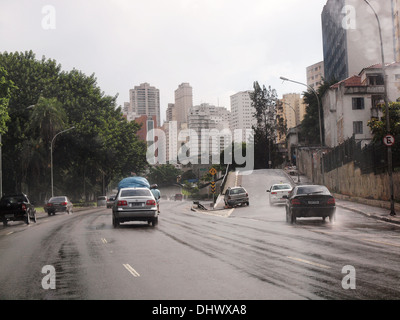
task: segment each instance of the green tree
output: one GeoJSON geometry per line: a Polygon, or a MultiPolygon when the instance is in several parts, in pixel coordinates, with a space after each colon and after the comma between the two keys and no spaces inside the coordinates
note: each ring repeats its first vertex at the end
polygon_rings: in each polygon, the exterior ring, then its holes
{"type": "Polygon", "coordinates": [[[173,184],[177,182],[177,176],[182,175],[182,171],[176,168],[174,165],[170,164],[164,164],[162,165],[154,166],[150,167],[150,171],[148,175],[148,179],[152,184],[155,183],[159,185],[160,186],[165,185],[169,185],[173,184]]]}
{"type": "Polygon", "coordinates": [[[6,122],[9,120],[8,109],[9,101],[11,97],[11,91],[16,88],[11,80],[8,79],[8,74],[6,70],[2,67],[0,65],[0,135],[5,133],[7,130],[6,122]]]}
{"type": "Polygon", "coordinates": [[[375,142],[381,142],[384,136],[388,134],[391,134],[395,136],[400,134],[400,102],[391,102],[388,107],[389,111],[389,118],[390,132],[387,131],[386,122],[386,108],[384,104],[381,104],[378,106],[382,113],[382,118],[374,118],[370,120],[367,125],[371,130],[374,137],[373,140],[375,142]]]}
{"type": "Polygon", "coordinates": [[[254,147],[255,153],[254,155],[255,161],[254,165],[255,169],[272,167],[280,162],[281,160],[278,153],[278,149],[275,143],[278,130],[279,131],[285,130],[284,125],[282,121],[277,121],[276,111],[277,105],[277,95],[276,90],[270,87],[266,88],[265,86],[261,87],[257,81],[253,83],[254,91],[251,95],[252,105],[255,109],[255,113],[253,115],[256,120],[256,125],[253,126],[254,134],[254,147]]]}
{"type": "Polygon", "coordinates": [[[141,126],[135,122],[127,122],[116,103],[117,96],[108,96],[99,88],[94,74],[88,76],[77,70],[62,71],[60,66],[54,60],[46,59],[37,60],[33,52],[0,53],[0,66],[8,72],[9,79],[13,81],[18,88],[12,92],[9,103],[11,121],[7,122],[8,132],[4,136],[3,158],[4,188],[7,192],[22,191],[29,192],[31,197],[42,200],[50,194],[50,183],[48,161],[49,153],[48,144],[56,132],[74,125],[76,129],[57,137],[53,152],[54,182],[55,194],[67,194],[76,199],[83,197],[88,199],[103,192],[111,181],[128,175],[132,172],[140,172],[147,166],[146,157],[146,144],[138,139],[137,132],[141,126]],[[27,108],[34,104],[35,108],[27,108]]]}
{"type": "Polygon", "coordinates": [[[324,118],[322,104],[322,97],[332,84],[336,83],[338,81],[334,80],[327,82],[324,80],[323,84],[316,90],[317,96],[315,94],[313,90],[309,89],[305,92],[303,92],[304,102],[307,106],[305,115],[301,123],[300,136],[304,139],[307,144],[316,145],[320,145],[320,131],[319,127],[320,125],[319,119],[318,104],[317,95],[321,104],[320,107],[321,125],[322,135],[323,133],[322,141],[324,141],[324,124],[322,119],[324,118]]]}

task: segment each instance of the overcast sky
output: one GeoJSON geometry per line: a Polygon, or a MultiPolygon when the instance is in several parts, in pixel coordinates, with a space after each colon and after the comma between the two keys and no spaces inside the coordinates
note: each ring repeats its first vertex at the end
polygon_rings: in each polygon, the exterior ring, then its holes
{"type": "Polygon", "coordinates": [[[285,93],[305,91],[305,87],[279,80],[280,76],[306,83],[306,67],[323,60],[322,47],[321,12],[327,0],[131,0],[0,0],[0,51],[6,52],[33,50],[38,60],[43,56],[56,60],[66,72],[76,68],[88,75],[94,73],[101,89],[108,95],[118,95],[119,106],[129,99],[129,89],[146,81],[160,90],[161,118],[165,120],[165,111],[168,103],[174,103],[174,90],[183,82],[188,82],[193,87],[194,105],[205,102],[230,108],[230,95],[240,91],[252,89],[254,81],[276,89],[280,98],[285,93]]]}

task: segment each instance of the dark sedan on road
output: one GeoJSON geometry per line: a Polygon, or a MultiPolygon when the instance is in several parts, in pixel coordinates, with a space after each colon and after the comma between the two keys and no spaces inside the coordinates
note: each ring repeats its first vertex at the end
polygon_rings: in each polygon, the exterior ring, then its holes
{"type": "Polygon", "coordinates": [[[290,193],[286,196],[283,197],[286,198],[286,222],[295,223],[297,218],[302,217],[322,217],[325,222],[326,217],[329,217],[330,222],[334,222],[336,207],[334,198],[328,189],[322,185],[300,185],[294,187],[290,193]]]}
{"type": "Polygon", "coordinates": [[[29,224],[31,220],[36,223],[36,210],[33,203],[29,201],[27,195],[22,193],[18,194],[15,194],[3,196],[0,201],[0,221],[2,221],[4,226],[7,226],[8,221],[25,221],[26,224],[29,224]]]}
{"type": "Polygon", "coordinates": [[[67,196],[58,196],[50,198],[45,207],[45,211],[47,211],[48,215],[53,215],[57,212],[67,212],[68,214],[72,213],[73,209],[73,205],[72,203],[67,196]]]}

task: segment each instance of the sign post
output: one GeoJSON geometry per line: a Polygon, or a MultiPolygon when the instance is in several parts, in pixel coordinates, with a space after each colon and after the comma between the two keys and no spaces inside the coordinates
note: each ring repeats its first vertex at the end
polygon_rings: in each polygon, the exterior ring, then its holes
{"type": "Polygon", "coordinates": [[[213,207],[215,204],[215,195],[216,191],[215,182],[215,176],[217,172],[217,170],[216,169],[212,167],[209,171],[209,172],[212,176],[213,177],[213,181],[211,183],[211,191],[213,195],[213,207]]]}
{"type": "Polygon", "coordinates": [[[383,143],[387,146],[388,156],[388,171],[390,187],[390,203],[391,201],[390,208],[390,215],[392,216],[396,215],[394,207],[394,193],[393,189],[394,189],[393,185],[392,168],[392,152],[391,148],[395,143],[395,139],[393,135],[389,134],[387,134],[383,139],[383,143]]]}

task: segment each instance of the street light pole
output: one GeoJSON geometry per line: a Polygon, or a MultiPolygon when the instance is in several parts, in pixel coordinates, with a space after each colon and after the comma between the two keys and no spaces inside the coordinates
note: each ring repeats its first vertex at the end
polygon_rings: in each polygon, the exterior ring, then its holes
{"type": "MultiPolygon", "coordinates": [[[[363,1],[370,7],[374,14],[377,21],[380,40],[380,48],[381,56],[382,70],[384,86],[384,99],[386,115],[386,130],[389,135],[390,132],[390,124],[389,105],[387,91],[387,81],[386,68],[384,54],[382,34],[381,26],[379,18],[376,12],[368,0],[363,1]]],[[[393,173],[392,154],[392,150],[391,146],[387,146],[388,168],[389,183],[390,193],[390,215],[392,216],[396,215],[394,205],[394,194],[393,173]]]]}
{"type": "MultiPolygon", "coordinates": [[[[320,144],[321,152],[324,145],[323,140],[322,132],[321,115],[321,105],[320,100],[316,91],[310,86],[304,83],[292,80],[284,77],[280,77],[281,80],[286,81],[292,82],[298,84],[305,86],[313,92],[317,99],[318,107],[319,128],[320,136],[320,144]]],[[[325,184],[324,173],[324,161],[322,157],[322,178],[323,184],[325,184]]]]}
{"type": "Polygon", "coordinates": [[[54,196],[53,179],[53,143],[56,137],[61,134],[70,130],[75,129],[74,125],[73,127],[70,128],[62,131],[56,134],[53,138],[51,142],[51,148],[50,146],[51,152],[51,192],[53,198],[54,196]]]}

